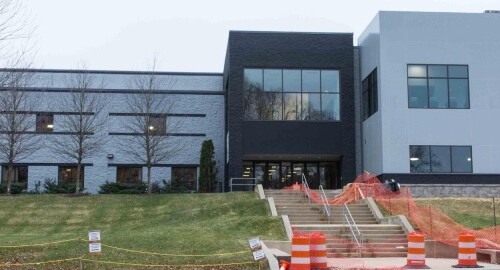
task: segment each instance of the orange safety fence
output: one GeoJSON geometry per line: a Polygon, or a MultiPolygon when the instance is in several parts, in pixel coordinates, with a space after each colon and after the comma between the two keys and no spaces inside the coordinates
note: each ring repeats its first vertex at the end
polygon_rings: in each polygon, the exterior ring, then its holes
{"type": "MultiPolygon", "coordinates": [[[[404,215],[414,224],[415,229],[425,234],[426,238],[435,240],[451,246],[458,247],[458,238],[461,233],[467,232],[471,232],[475,234],[477,238],[476,242],[478,248],[485,249],[493,249],[500,250],[500,226],[492,227],[479,230],[473,230],[466,228],[437,209],[431,206],[424,206],[416,204],[408,188],[401,188],[397,193],[390,190],[375,176],[365,172],[357,177],[354,182],[347,185],[337,197],[328,201],[330,205],[338,205],[346,203],[352,203],[367,197],[371,197],[381,206],[394,215],[404,215]]],[[[319,204],[324,204],[319,193],[313,190],[306,191],[302,185],[297,183],[292,186],[285,189],[298,189],[309,193],[310,200],[319,204]]]]}

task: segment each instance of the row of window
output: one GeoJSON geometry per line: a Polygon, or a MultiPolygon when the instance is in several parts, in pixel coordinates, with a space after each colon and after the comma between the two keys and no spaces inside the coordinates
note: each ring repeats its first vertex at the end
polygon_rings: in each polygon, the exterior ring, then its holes
{"type": "MultiPolygon", "coordinates": [[[[171,184],[188,190],[197,190],[197,167],[171,167],[171,184]]],[[[117,166],[116,182],[128,184],[139,184],[142,180],[142,167],[117,166]]],[[[77,175],[77,166],[58,166],[58,182],[63,183],[76,183],[77,175]]],[[[24,185],[27,190],[28,186],[28,166],[14,166],[14,182],[24,185]]],[[[2,184],[6,184],[8,170],[4,165],[2,175],[2,184]]],[[[84,188],[84,183],[82,180],[79,187],[84,188]]],[[[82,177],[81,179],[84,179],[84,170],[81,171],[82,177]]]]}
{"type": "Polygon", "coordinates": [[[283,69],[244,69],[244,87],[243,96],[244,120],[287,120],[336,121],[340,120],[340,94],[339,71],[335,70],[305,70],[283,69]]]}
{"type": "Polygon", "coordinates": [[[412,145],[410,148],[410,173],[472,173],[473,170],[472,165],[472,150],[471,146],[439,146],[417,145],[412,145]]]}
{"type": "MultiPolygon", "coordinates": [[[[36,132],[47,133],[52,133],[54,129],[54,114],[50,113],[37,113],[36,116],[36,132]]],[[[148,128],[143,132],[149,132],[156,135],[164,135],[166,132],[166,116],[162,115],[153,115],[149,117],[149,123],[148,128]]]]}

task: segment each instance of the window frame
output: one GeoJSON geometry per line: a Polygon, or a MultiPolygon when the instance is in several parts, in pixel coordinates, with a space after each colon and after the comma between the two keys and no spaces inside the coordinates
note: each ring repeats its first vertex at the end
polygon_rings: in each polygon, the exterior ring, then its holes
{"type": "Polygon", "coordinates": [[[133,185],[138,185],[142,183],[143,181],[143,176],[142,178],[143,171],[143,167],[141,166],[135,166],[132,165],[128,166],[117,166],[116,169],[116,175],[115,182],[117,183],[133,185]],[[120,180],[119,177],[120,173],[119,172],[120,169],[138,169],[139,171],[139,177],[137,181],[135,182],[125,182],[120,180]]]}
{"type": "Polygon", "coordinates": [[[362,80],[361,86],[362,110],[363,122],[369,118],[378,111],[378,77],[377,66],[362,80]],[[366,91],[364,85],[366,81],[367,86],[366,91]],[[366,95],[366,101],[365,98],[365,93],[366,95]]]}
{"type": "Polygon", "coordinates": [[[187,185],[184,186],[185,189],[189,191],[198,191],[199,189],[199,180],[198,182],[199,172],[198,167],[194,166],[175,166],[171,167],[171,177],[170,184],[171,186],[175,184],[185,184],[187,183],[179,182],[174,182],[174,170],[181,169],[193,169],[195,173],[195,178],[193,184],[194,185],[193,189],[189,189],[187,185]]]}
{"type": "MultiPolygon", "coordinates": [[[[72,165],[70,166],[58,166],[58,183],[65,183],[76,184],[77,170],[77,165],[72,165]],[[67,170],[67,169],[71,169],[76,171],[73,173],[72,171],[72,175],[74,174],[74,175],[75,179],[69,181],[67,180],[63,180],[61,176],[62,171],[67,170]]],[[[80,189],[83,189],[85,185],[84,186],[85,179],[84,181],[85,177],[84,170],[85,172],[85,166],[82,165],[81,168],[81,180],[79,184],[80,184],[80,189]]]]}
{"type": "MultiPolygon", "coordinates": [[[[29,166],[25,165],[14,165],[13,168],[15,174],[14,181],[11,183],[24,183],[25,185],[26,190],[28,189],[29,175],[29,166]],[[26,170],[26,181],[20,182],[19,179],[19,169],[22,168],[26,170]]],[[[0,185],[7,185],[7,181],[6,176],[8,170],[8,166],[6,165],[2,165],[2,173],[1,178],[0,185]]]]}
{"type": "MultiPolygon", "coordinates": [[[[243,97],[242,105],[244,110],[243,117],[243,121],[294,121],[317,122],[342,122],[342,104],[343,100],[341,95],[342,84],[341,77],[342,73],[340,68],[299,68],[277,67],[259,67],[247,66],[242,68],[243,76],[243,83],[242,87],[243,97]],[[281,115],[280,119],[254,119],[246,118],[249,115],[246,111],[246,107],[247,101],[245,101],[245,97],[250,97],[252,93],[261,93],[254,88],[250,91],[246,91],[245,74],[245,70],[261,70],[261,77],[262,85],[260,90],[264,93],[279,93],[281,97],[281,115]],[[304,120],[302,103],[304,94],[318,94],[320,102],[320,112],[321,120],[304,120]],[[274,91],[266,91],[264,76],[265,70],[281,70],[281,91],[278,92],[274,91]],[[323,111],[323,95],[330,95],[338,97],[338,119],[332,120],[324,119],[322,118],[329,114],[323,111]],[[296,119],[285,119],[285,94],[296,94],[300,95],[300,102],[298,105],[298,110],[296,114],[296,119]],[[318,92],[304,92],[303,85],[304,84],[303,71],[319,71],[319,79],[318,83],[320,88],[318,92]],[[300,71],[300,91],[285,91],[285,71],[300,71]],[[323,71],[332,71],[338,73],[338,86],[336,91],[331,91],[323,90],[323,86],[322,81],[323,71]]],[[[336,108],[332,108],[333,111],[336,108]]]]}
{"type": "Polygon", "coordinates": [[[48,113],[36,113],[35,120],[35,131],[38,133],[53,133],[54,131],[54,113],[46,112],[48,113]],[[44,117],[48,117],[49,121],[45,124],[45,127],[43,127],[43,126],[42,118],[46,118],[44,117]],[[48,125],[52,125],[52,128],[49,128],[48,125]]]}
{"type": "Polygon", "coordinates": [[[409,161],[410,174],[472,174],[474,173],[473,158],[473,154],[472,145],[409,145],[409,157],[408,161],[409,161]],[[421,146],[426,147],[428,148],[429,156],[429,172],[412,172],[411,169],[411,150],[412,146],[421,146]],[[449,148],[449,158],[450,172],[434,172],[432,168],[433,168],[432,163],[433,163],[432,156],[432,148],[434,147],[445,147],[449,148]],[[470,152],[470,159],[471,157],[470,163],[471,161],[470,168],[471,168],[470,172],[460,172],[454,171],[453,164],[453,148],[456,147],[469,148],[470,152]]]}
{"type": "Polygon", "coordinates": [[[441,110],[445,109],[460,110],[465,110],[470,109],[471,105],[470,94],[470,70],[468,64],[430,64],[414,63],[410,63],[406,65],[407,91],[407,97],[408,109],[436,109],[441,110]],[[447,83],[447,108],[436,108],[430,106],[430,97],[429,80],[432,79],[446,79],[447,83]],[[467,106],[462,108],[455,108],[451,107],[450,94],[450,81],[456,79],[463,79],[467,80],[467,106]],[[427,107],[410,107],[410,79],[424,79],[426,82],[427,107]],[[466,67],[467,69],[466,77],[450,77],[449,71],[450,67],[456,67],[454,66],[462,67],[466,67]],[[429,76],[429,67],[433,66],[446,66],[446,77],[438,76],[429,76]],[[414,76],[410,76],[409,71],[409,66],[425,66],[425,76],[419,77],[414,76]]]}

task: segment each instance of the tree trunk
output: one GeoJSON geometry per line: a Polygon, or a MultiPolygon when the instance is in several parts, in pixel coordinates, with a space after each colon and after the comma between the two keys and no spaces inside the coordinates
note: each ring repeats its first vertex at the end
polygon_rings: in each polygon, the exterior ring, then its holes
{"type": "Polygon", "coordinates": [[[151,173],[151,165],[148,165],[147,168],[147,176],[148,190],[148,194],[152,194],[152,190],[151,173]]]}
{"type": "Polygon", "coordinates": [[[7,187],[6,194],[9,195],[11,194],[11,189],[13,174],[13,166],[12,162],[9,162],[8,166],[7,179],[7,187]]]}
{"type": "Polygon", "coordinates": [[[78,161],[77,168],[77,174],[76,181],[75,194],[78,195],[80,194],[80,186],[81,170],[81,161],[78,161]]]}

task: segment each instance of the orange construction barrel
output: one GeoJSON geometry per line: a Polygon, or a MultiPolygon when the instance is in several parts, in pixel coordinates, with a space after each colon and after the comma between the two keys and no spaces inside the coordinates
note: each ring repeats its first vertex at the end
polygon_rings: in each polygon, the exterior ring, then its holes
{"type": "Polygon", "coordinates": [[[406,269],[429,269],[425,262],[425,239],[424,235],[416,232],[411,232],[413,233],[408,234],[408,241],[407,262],[406,269]]]}
{"type": "Polygon", "coordinates": [[[291,261],[290,270],[310,270],[310,241],[308,236],[302,235],[294,235],[292,239],[292,248],[291,261]]]}
{"type": "Polygon", "coordinates": [[[453,265],[452,267],[457,268],[482,268],[477,264],[476,249],[476,238],[474,234],[470,232],[466,232],[459,235],[458,263],[457,265],[453,265]]]}
{"type": "Polygon", "coordinates": [[[311,269],[328,269],[327,262],[326,238],[324,234],[320,233],[312,233],[310,236],[310,253],[311,269]]]}

